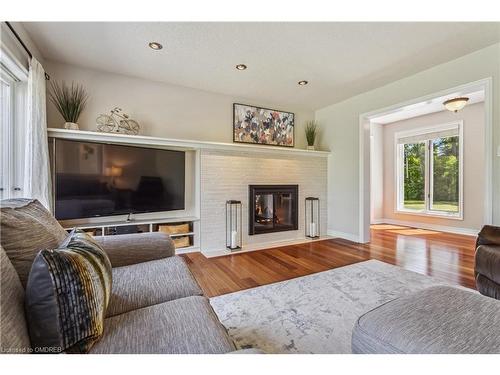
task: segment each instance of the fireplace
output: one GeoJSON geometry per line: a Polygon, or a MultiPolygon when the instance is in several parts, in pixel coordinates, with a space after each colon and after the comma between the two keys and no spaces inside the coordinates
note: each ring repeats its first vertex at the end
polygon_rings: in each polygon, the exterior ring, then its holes
{"type": "Polygon", "coordinates": [[[249,185],[249,235],[259,234],[283,231],[298,230],[298,185],[249,185]]]}

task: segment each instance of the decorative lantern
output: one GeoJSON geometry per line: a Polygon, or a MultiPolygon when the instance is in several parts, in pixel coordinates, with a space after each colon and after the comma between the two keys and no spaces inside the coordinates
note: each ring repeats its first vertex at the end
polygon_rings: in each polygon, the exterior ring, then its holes
{"type": "Polygon", "coordinates": [[[319,198],[313,197],[305,197],[305,236],[312,239],[320,237],[320,211],[319,198]]]}
{"type": "Polygon", "coordinates": [[[226,203],[226,248],[232,251],[241,249],[242,245],[242,206],[241,201],[233,200],[227,200],[226,203]]]}

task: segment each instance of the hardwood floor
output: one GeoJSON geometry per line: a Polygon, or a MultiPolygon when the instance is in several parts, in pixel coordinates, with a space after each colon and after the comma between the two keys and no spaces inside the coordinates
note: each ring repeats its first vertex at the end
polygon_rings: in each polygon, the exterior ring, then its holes
{"type": "Polygon", "coordinates": [[[472,288],[475,286],[473,273],[474,263],[475,237],[390,225],[374,225],[371,230],[372,238],[370,244],[359,244],[340,239],[333,239],[232,255],[213,258],[207,258],[200,253],[192,253],[183,255],[195,277],[207,296],[211,297],[327,270],[370,259],[375,259],[400,266],[406,269],[435,277],[442,280],[472,288]]]}

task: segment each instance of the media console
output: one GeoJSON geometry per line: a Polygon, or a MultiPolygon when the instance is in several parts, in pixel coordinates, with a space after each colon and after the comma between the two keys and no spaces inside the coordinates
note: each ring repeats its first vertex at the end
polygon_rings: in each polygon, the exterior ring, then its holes
{"type": "MultiPolygon", "coordinates": [[[[168,234],[173,239],[176,249],[176,253],[184,253],[188,252],[199,251],[199,219],[195,217],[178,217],[178,218],[147,220],[139,220],[121,221],[87,224],[77,225],[78,228],[95,236],[106,236],[135,233],[156,232],[160,231],[168,234]]],[[[69,226],[64,229],[70,232],[74,227],[69,226]]]]}

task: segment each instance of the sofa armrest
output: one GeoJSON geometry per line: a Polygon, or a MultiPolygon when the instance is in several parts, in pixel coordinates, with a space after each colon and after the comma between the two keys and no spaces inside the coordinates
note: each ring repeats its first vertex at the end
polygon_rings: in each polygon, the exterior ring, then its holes
{"type": "Polygon", "coordinates": [[[117,235],[113,235],[94,238],[102,247],[108,256],[110,260],[112,267],[120,267],[169,257],[175,255],[175,247],[173,241],[167,234],[159,232],[129,234],[117,235]]]}
{"type": "Polygon", "coordinates": [[[478,235],[478,237],[476,243],[476,248],[480,246],[481,245],[496,245],[500,246],[500,227],[485,225],[482,229],[478,235]]]}
{"type": "Polygon", "coordinates": [[[481,245],[477,247],[475,255],[475,277],[480,274],[486,277],[492,281],[500,285],[500,246],[490,245],[481,245]]]}

